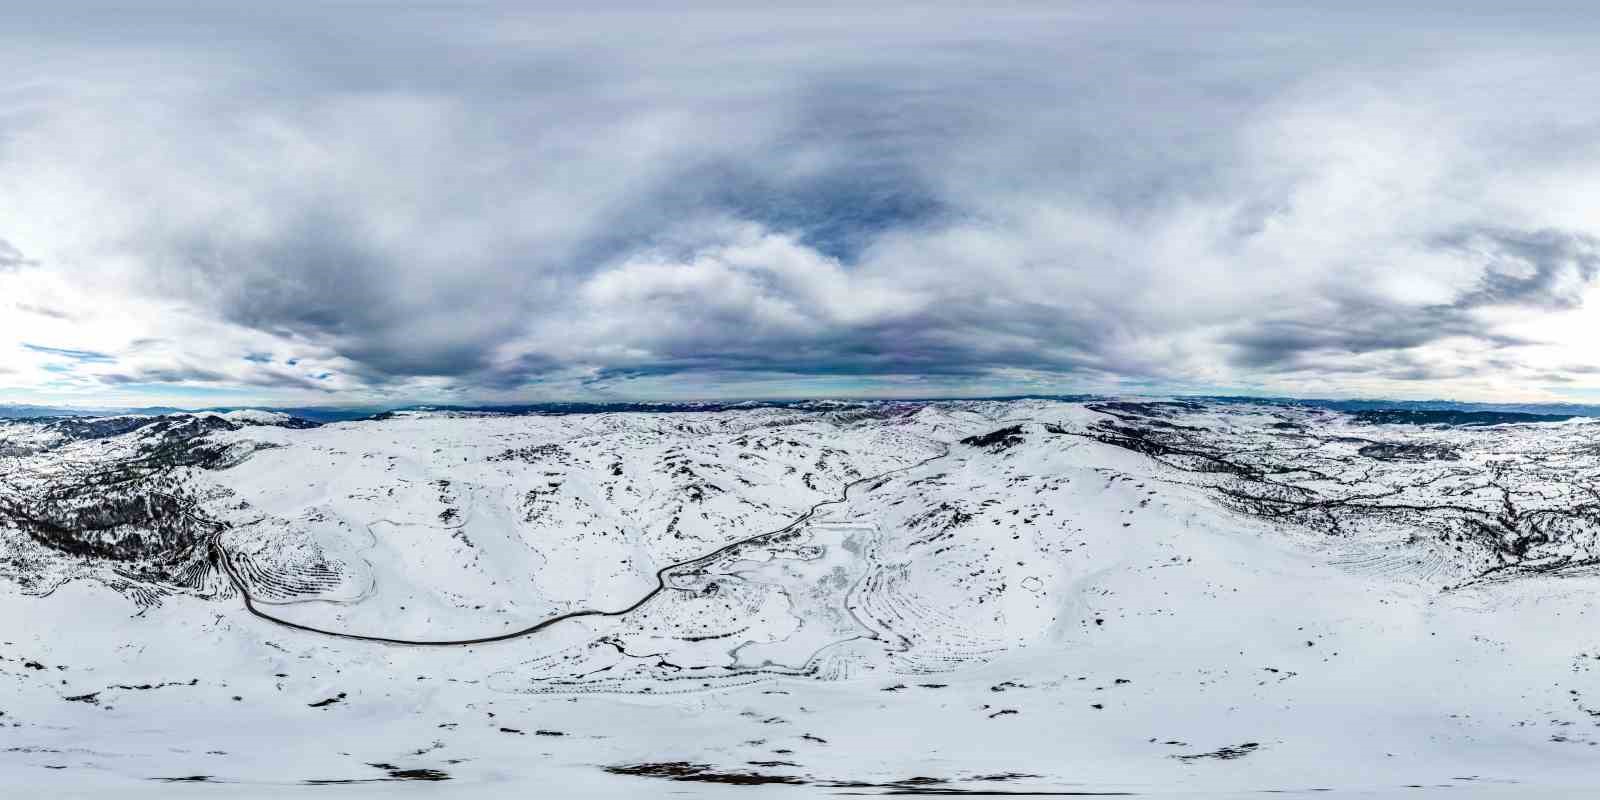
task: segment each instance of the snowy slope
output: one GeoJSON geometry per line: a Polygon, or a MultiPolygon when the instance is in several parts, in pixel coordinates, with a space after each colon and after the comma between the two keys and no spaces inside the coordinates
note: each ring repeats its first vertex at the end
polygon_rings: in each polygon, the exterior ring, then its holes
{"type": "Polygon", "coordinates": [[[1125,792],[1156,795],[1243,796],[1263,791],[1502,797],[1581,795],[1600,773],[1600,645],[1593,628],[1600,547],[1600,427],[1590,421],[1480,426],[1418,425],[1296,406],[1020,401],[535,416],[416,413],[314,427],[269,415],[236,414],[0,423],[0,725],[8,725],[0,765],[6,783],[56,794],[159,796],[182,793],[275,796],[302,789],[379,796],[404,786],[433,796],[503,796],[558,786],[563,796],[755,793],[1125,792]]]}

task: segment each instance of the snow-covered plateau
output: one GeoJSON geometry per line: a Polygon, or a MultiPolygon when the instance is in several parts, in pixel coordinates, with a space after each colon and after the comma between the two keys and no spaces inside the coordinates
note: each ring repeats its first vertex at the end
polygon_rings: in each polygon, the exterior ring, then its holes
{"type": "Polygon", "coordinates": [[[83,797],[612,797],[861,794],[1033,794],[1242,797],[1263,793],[1465,797],[1592,796],[1600,775],[1600,420],[1526,422],[1423,413],[1383,414],[1240,401],[1029,401],[799,404],[696,411],[524,415],[412,412],[323,426],[265,412],[0,421],[0,782],[18,796],[83,797]]]}

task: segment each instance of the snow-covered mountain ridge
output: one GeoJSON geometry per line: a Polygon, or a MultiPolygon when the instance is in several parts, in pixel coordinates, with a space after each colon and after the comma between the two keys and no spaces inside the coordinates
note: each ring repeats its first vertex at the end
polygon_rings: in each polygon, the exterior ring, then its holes
{"type": "Polygon", "coordinates": [[[949,791],[1401,791],[1410,783],[1483,793],[1582,786],[1596,736],[1599,646],[1590,630],[1600,553],[1600,421],[1440,425],[1311,407],[1240,402],[1032,401],[881,403],[547,416],[414,412],[320,426],[255,412],[0,422],[0,673],[15,690],[0,719],[16,745],[0,756],[0,773],[39,787],[157,791],[162,778],[199,778],[272,793],[288,783],[432,780],[441,792],[555,780],[578,796],[756,784],[771,790],[949,791]]]}

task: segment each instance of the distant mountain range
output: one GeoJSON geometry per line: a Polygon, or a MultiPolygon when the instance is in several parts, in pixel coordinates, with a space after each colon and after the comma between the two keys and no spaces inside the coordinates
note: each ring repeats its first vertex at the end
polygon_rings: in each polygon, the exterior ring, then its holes
{"type": "MultiPolygon", "coordinates": [[[[411,404],[395,406],[217,406],[187,409],[167,406],[131,407],[74,407],[0,403],[0,419],[82,416],[155,415],[253,410],[274,412],[322,423],[357,420],[407,411],[433,411],[519,415],[551,415],[640,412],[698,412],[750,408],[786,408],[808,410],[832,407],[934,402],[953,399],[1002,401],[1037,399],[1076,402],[1114,399],[1103,395],[1021,395],[980,398],[933,398],[830,400],[826,399],[680,402],[563,402],[512,404],[411,404]]],[[[1600,417],[1600,405],[1565,403],[1470,403],[1447,400],[1321,399],[1238,396],[1162,396],[1176,399],[1212,403],[1273,404],[1351,412],[1385,412],[1394,416],[1386,421],[1443,422],[1463,413],[1481,424],[1493,418],[1505,421],[1555,421],[1577,417],[1600,417]]]]}

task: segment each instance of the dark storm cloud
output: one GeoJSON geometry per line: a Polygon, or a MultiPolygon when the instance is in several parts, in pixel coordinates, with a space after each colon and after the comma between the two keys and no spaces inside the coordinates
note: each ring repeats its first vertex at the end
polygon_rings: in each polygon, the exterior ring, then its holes
{"type": "Polygon", "coordinates": [[[132,373],[110,373],[102,376],[101,381],[106,384],[115,385],[163,383],[217,383],[228,379],[227,374],[200,368],[154,368],[132,373]]]}
{"type": "Polygon", "coordinates": [[[1583,291],[1600,273],[1600,240],[1584,234],[1554,230],[1523,232],[1499,229],[1486,229],[1453,235],[1442,240],[1440,245],[1463,255],[1482,259],[1485,270],[1479,286],[1456,301],[1452,306],[1461,308],[1501,305],[1518,305],[1552,309],[1571,309],[1581,305],[1583,291]]]}
{"type": "MultiPolygon", "coordinates": [[[[133,318],[116,356],[107,384],[181,383],[307,391],[513,393],[530,384],[708,380],[705,376],[781,374],[864,380],[927,377],[979,385],[1005,371],[1183,386],[1304,374],[1395,382],[1474,380],[1521,367],[1521,350],[1551,344],[1492,315],[1575,312],[1600,273],[1576,175],[1600,163],[1584,146],[1600,128],[1587,40],[1554,8],[1525,18],[1527,40],[1507,40],[1500,16],[1469,4],[1450,18],[1374,4],[1311,12],[1244,3],[1021,6],[979,15],[948,6],[764,10],[618,8],[606,14],[485,2],[404,9],[376,4],[318,8],[107,7],[19,17],[0,34],[0,69],[48,64],[53,79],[0,94],[0,278],[47,272],[133,318]],[[1480,349],[1471,364],[1440,360],[1431,349],[1462,340],[1480,349]]],[[[91,319],[38,279],[39,295],[13,305],[91,319]]],[[[1568,340],[1541,374],[1578,376],[1585,356],[1568,340]]]]}
{"type": "MultiPolygon", "coordinates": [[[[1476,284],[1446,304],[1401,303],[1356,293],[1331,296],[1321,309],[1298,314],[1295,318],[1252,321],[1225,339],[1236,348],[1233,361],[1246,368],[1272,370],[1328,369],[1317,360],[1331,356],[1407,350],[1452,338],[1470,339],[1493,351],[1537,342],[1493,332],[1470,312],[1498,306],[1553,310],[1575,309],[1581,305],[1582,295],[1600,273],[1600,240],[1580,233],[1555,230],[1519,231],[1497,228],[1483,228],[1442,236],[1432,245],[1437,251],[1473,264],[1479,277],[1476,284]]],[[[1412,368],[1384,371],[1385,376],[1401,380],[1433,380],[1460,375],[1459,371],[1440,372],[1419,364],[1412,368]]]]}
{"type": "Polygon", "coordinates": [[[482,370],[489,345],[514,333],[521,312],[515,265],[470,263],[451,266],[419,263],[416,253],[387,250],[360,238],[361,220],[318,215],[315,219],[296,223],[264,241],[216,243],[180,255],[183,279],[190,282],[197,272],[209,300],[225,320],[289,338],[329,343],[377,378],[400,375],[466,375],[482,370]]]}
{"type": "Polygon", "coordinates": [[[1312,359],[1323,356],[1405,350],[1455,337],[1473,338],[1488,347],[1501,348],[1530,343],[1513,337],[1490,333],[1455,306],[1411,306],[1357,301],[1342,303],[1317,313],[1306,313],[1295,319],[1262,320],[1248,323],[1244,330],[1226,336],[1225,341],[1237,348],[1233,363],[1252,369],[1300,369],[1313,365],[1312,359]]]}
{"type": "Polygon", "coordinates": [[[679,366],[709,369],[755,371],[774,369],[775,364],[792,371],[823,375],[933,375],[978,377],[998,365],[1064,372],[1109,367],[1097,356],[1114,321],[1062,317],[1057,307],[1014,304],[995,309],[981,297],[952,297],[938,308],[891,322],[859,326],[840,326],[821,335],[804,332],[779,336],[754,336],[740,342],[728,335],[742,326],[735,320],[717,320],[691,339],[661,339],[662,353],[679,366]]]}
{"type": "Polygon", "coordinates": [[[320,385],[316,380],[282,370],[268,369],[256,370],[239,375],[193,366],[144,367],[136,371],[106,373],[97,377],[100,382],[112,386],[166,384],[211,384],[242,385],[266,388],[290,388],[321,392],[328,391],[327,387],[320,385]]]}

